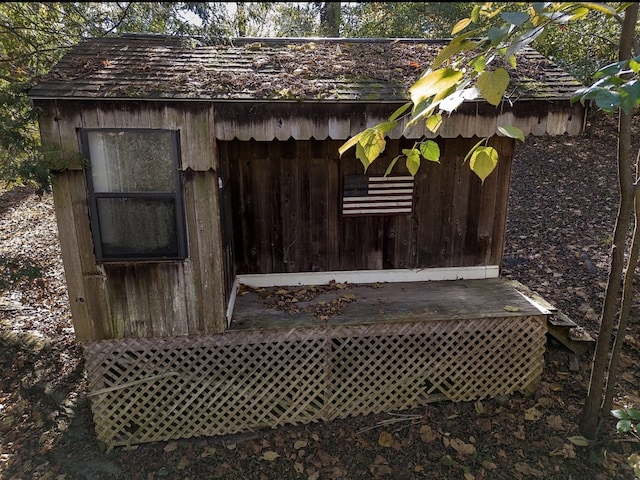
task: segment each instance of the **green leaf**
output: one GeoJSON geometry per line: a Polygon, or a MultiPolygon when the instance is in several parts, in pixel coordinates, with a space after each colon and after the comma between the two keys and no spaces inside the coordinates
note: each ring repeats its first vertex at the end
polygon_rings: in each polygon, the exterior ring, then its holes
{"type": "Polygon", "coordinates": [[[577,20],[585,17],[590,13],[590,9],[585,7],[581,7],[572,11],[572,16],[571,14],[570,20],[577,20]]]}
{"type": "Polygon", "coordinates": [[[571,443],[577,446],[581,446],[584,447],[589,446],[591,442],[586,438],[583,436],[572,436],[567,438],[571,443]]]}
{"type": "Polygon", "coordinates": [[[468,25],[472,23],[472,21],[470,18],[466,18],[457,22],[455,26],[454,26],[452,30],[451,35],[454,36],[461,31],[465,29],[468,25]]]}
{"type": "Polygon", "coordinates": [[[497,165],[498,159],[498,152],[492,147],[480,147],[471,155],[470,164],[471,170],[481,179],[482,183],[493,171],[497,165]]]}
{"type": "Polygon", "coordinates": [[[339,150],[339,155],[341,156],[349,149],[354,146],[359,142],[361,138],[363,138],[366,132],[367,131],[363,131],[354,136],[343,144],[343,145],[339,147],[338,152],[339,150]]]}
{"type": "Polygon", "coordinates": [[[580,5],[584,7],[604,13],[609,16],[613,16],[616,15],[616,10],[608,6],[604,3],[586,2],[581,2],[580,5]]]}
{"type": "Polygon", "coordinates": [[[386,177],[389,175],[396,164],[401,155],[398,155],[392,159],[384,173],[384,177],[386,177]]]}
{"type": "Polygon", "coordinates": [[[472,67],[476,73],[480,73],[487,69],[487,63],[486,59],[484,55],[482,55],[477,58],[470,63],[472,67]]]}
{"type": "Polygon", "coordinates": [[[636,421],[640,421],[640,411],[634,408],[627,408],[626,411],[630,418],[636,421]]]}
{"type": "Polygon", "coordinates": [[[411,95],[411,100],[415,106],[435,95],[454,86],[463,76],[463,72],[449,68],[443,68],[428,73],[413,84],[409,90],[411,95]]]}
{"type": "Polygon", "coordinates": [[[439,128],[441,127],[442,123],[442,115],[438,113],[436,113],[426,118],[425,123],[426,128],[430,131],[434,133],[436,133],[439,128]]]}
{"type": "Polygon", "coordinates": [[[475,23],[476,22],[478,21],[479,17],[480,7],[481,9],[480,5],[475,5],[473,9],[472,10],[471,17],[471,21],[475,23]]]}
{"type": "Polygon", "coordinates": [[[611,410],[611,412],[612,416],[618,419],[628,419],[629,417],[625,409],[618,409],[614,410],[611,410]]]}
{"type": "Polygon", "coordinates": [[[394,122],[404,113],[410,108],[412,104],[408,101],[407,103],[398,108],[389,118],[389,122],[394,122]]]}
{"type": "Polygon", "coordinates": [[[362,163],[366,171],[371,163],[384,151],[386,144],[383,131],[379,128],[372,127],[362,131],[363,135],[362,136],[356,145],[356,156],[362,163]]]}
{"type": "Polygon", "coordinates": [[[628,420],[622,419],[617,422],[616,427],[616,431],[619,433],[627,433],[631,430],[633,425],[632,424],[630,420],[628,420]]]}
{"type": "Polygon", "coordinates": [[[485,71],[478,76],[477,83],[481,94],[490,104],[495,106],[499,105],[502,99],[510,80],[508,72],[504,68],[500,68],[494,71],[485,71]]]}
{"type": "Polygon", "coordinates": [[[529,15],[523,12],[502,12],[501,15],[502,19],[508,23],[519,27],[526,23],[530,19],[529,15]]]}
{"type": "Polygon", "coordinates": [[[503,135],[507,137],[517,139],[523,142],[525,141],[524,134],[522,130],[516,127],[512,126],[500,126],[496,129],[503,135]]]}
{"type": "Polygon", "coordinates": [[[616,110],[620,106],[622,102],[622,98],[619,93],[603,89],[602,89],[595,95],[595,101],[597,106],[602,109],[610,112],[616,110]]]}
{"type": "Polygon", "coordinates": [[[412,149],[402,149],[403,154],[405,154],[407,158],[406,162],[406,166],[412,176],[415,176],[420,166],[420,151],[414,148],[412,149]]]}
{"type": "Polygon", "coordinates": [[[423,157],[427,160],[440,163],[440,154],[441,154],[439,145],[434,141],[428,140],[421,143],[419,147],[420,152],[423,157]]]}
{"type": "Polygon", "coordinates": [[[383,133],[387,133],[397,126],[397,122],[395,121],[389,121],[387,122],[383,122],[374,126],[375,127],[370,127],[373,129],[378,130],[383,133]]]}
{"type": "Polygon", "coordinates": [[[504,25],[499,28],[493,28],[489,30],[487,36],[493,45],[499,44],[504,38],[509,33],[510,29],[509,25],[504,25]]]}
{"type": "Polygon", "coordinates": [[[540,35],[544,32],[545,28],[543,26],[539,26],[527,31],[518,37],[510,44],[505,53],[505,58],[509,58],[517,52],[526,46],[530,44],[540,35]]]}
{"type": "Polygon", "coordinates": [[[471,37],[477,34],[478,30],[477,29],[458,36],[451,40],[449,44],[440,50],[440,51],[432,63],[432,68],[437,68],[443,63],[462,51],[475,49],[478,44],[477,41],[468,40],[471,37]]]}
{"type": "Polygon", "coordinates": [[[630,113],[640,102],[640,83],[637,79],[633,79],[625,84],[620,88],[620,92],[622,96],[622,102],[621,106],[625,112],[630,113]]]}
{"type": "Polygon", "coordinates": [[[486,139],[482,139],[468,151],[463,161],[463,163],[466,163],[467,161],[475,151],[479,148],[481,144],[485,143],[486,139]]]}

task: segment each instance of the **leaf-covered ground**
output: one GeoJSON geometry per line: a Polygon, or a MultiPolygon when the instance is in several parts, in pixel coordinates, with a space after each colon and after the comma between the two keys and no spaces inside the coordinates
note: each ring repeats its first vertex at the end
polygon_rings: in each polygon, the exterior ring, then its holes
{"type": "MultiPolygon", "coordinates": [[[[626,459],[640,448],[634,438],[616,434],[614,418],[605,424],[599,443],[588,447],[574,445],[568,438],[578,435],[577,425],[587,390],[590,354],[578,357],[555,340],[549,339],[542,382],[533,398],[517,396],[464,403],[441,402],[418,410],[227,436],[154,443],[103,453],[94,437],[81,356],[75,343],[57,237],[56,222],[50,194],[40,198],[24,188],[0,193],[0,479],[118,479],[436,479],[634,479],[626,459]]],[[[594,337],[607,278],[610,241],[617,204],[615,162],[615,124],[599,120],[580,137],[532,138],[519,147],[513,171],[503,275],[523,283],[563,311],[594,337]]],[[[624,368],[615,405],[639,405],[640,323],[634,323],[626,333],[627,344],[622,359],[624,368]]]]}

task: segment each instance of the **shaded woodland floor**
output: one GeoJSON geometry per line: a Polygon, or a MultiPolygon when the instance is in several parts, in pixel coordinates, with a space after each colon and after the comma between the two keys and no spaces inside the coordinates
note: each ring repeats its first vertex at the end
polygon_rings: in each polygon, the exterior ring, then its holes
{"type": "MultiPolygon", "coordinates": [[[[38,198],[31,190],[18,188],[0,193],[0,479],[110,480],[133,479],[435,479],[634,479],[634,474],[626,459],[640,448],[635,438],[617,434],[613,417],[605,426],[599,443],[586,447],[575,446],[568,438],[578,435],[577,425],[587,390],[591,352],[579,357],[550,337],[543,378],[533,398],[518,395],[467,403],[440,402],[416,410],[226,436],[144,444],[129,449],[118,447],[106,454],[95,440],[81,356],[72,328],[51,195],[38,198]]],[[[615,158],[616,142],[614,122],[600,120],[579,137],[533,138],[518,147],[513,174],[502,276],[521,282],[544,297],[595,337],[607,279],[611,236],[617,205],[615,158]]],[[[616,404],[640,407],[640,316],[634,308],[635,323],[628,329],[616,404]]]]}

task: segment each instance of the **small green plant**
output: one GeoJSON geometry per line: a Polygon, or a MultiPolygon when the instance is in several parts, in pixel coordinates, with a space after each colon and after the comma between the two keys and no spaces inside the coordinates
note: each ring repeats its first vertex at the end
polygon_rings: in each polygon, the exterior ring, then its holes
{"type": "MultiPolygon", "coordinates": [[[[638,428],[640,424],[640,411],[634,408],[624,408],[620,409],[612,410],[611,413],[618,421],[616,425],[616,431],[620,434],[632,434],[636,439],[640,439],[638,428]]],[[[638,453],[634,453],[627,458],[627,462],[633,470],[636,477],[640,477],[640,456],[638,453]]]]}
{"type": "Polygon", "coordinates": [[[611,413],[618,421],[616,425],[616,429],[618,433],[629,433],[638,438],[638,426],[640,422],[640,411],[634,408],[624,408],[620,409],[612,410],[611,413]]]}
{"type": "Polygon", "coordinates": [[[600,242],[601,246],[603,246],[607,247],[612,245],[613,243],[613,237],[614,236],[610,235],[606,237],[600,242]]]}

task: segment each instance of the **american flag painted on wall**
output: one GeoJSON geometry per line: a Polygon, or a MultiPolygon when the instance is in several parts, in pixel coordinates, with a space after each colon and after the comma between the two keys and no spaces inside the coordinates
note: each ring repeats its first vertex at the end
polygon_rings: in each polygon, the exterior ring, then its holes
{"type": "Polygon", "coordinates": [[[412,213],[414,185],[414,179],[411,175],[381,177],[362,175],[346,175],[344,179],[342,216],[383,215],[406,214],[412,213]]]}

